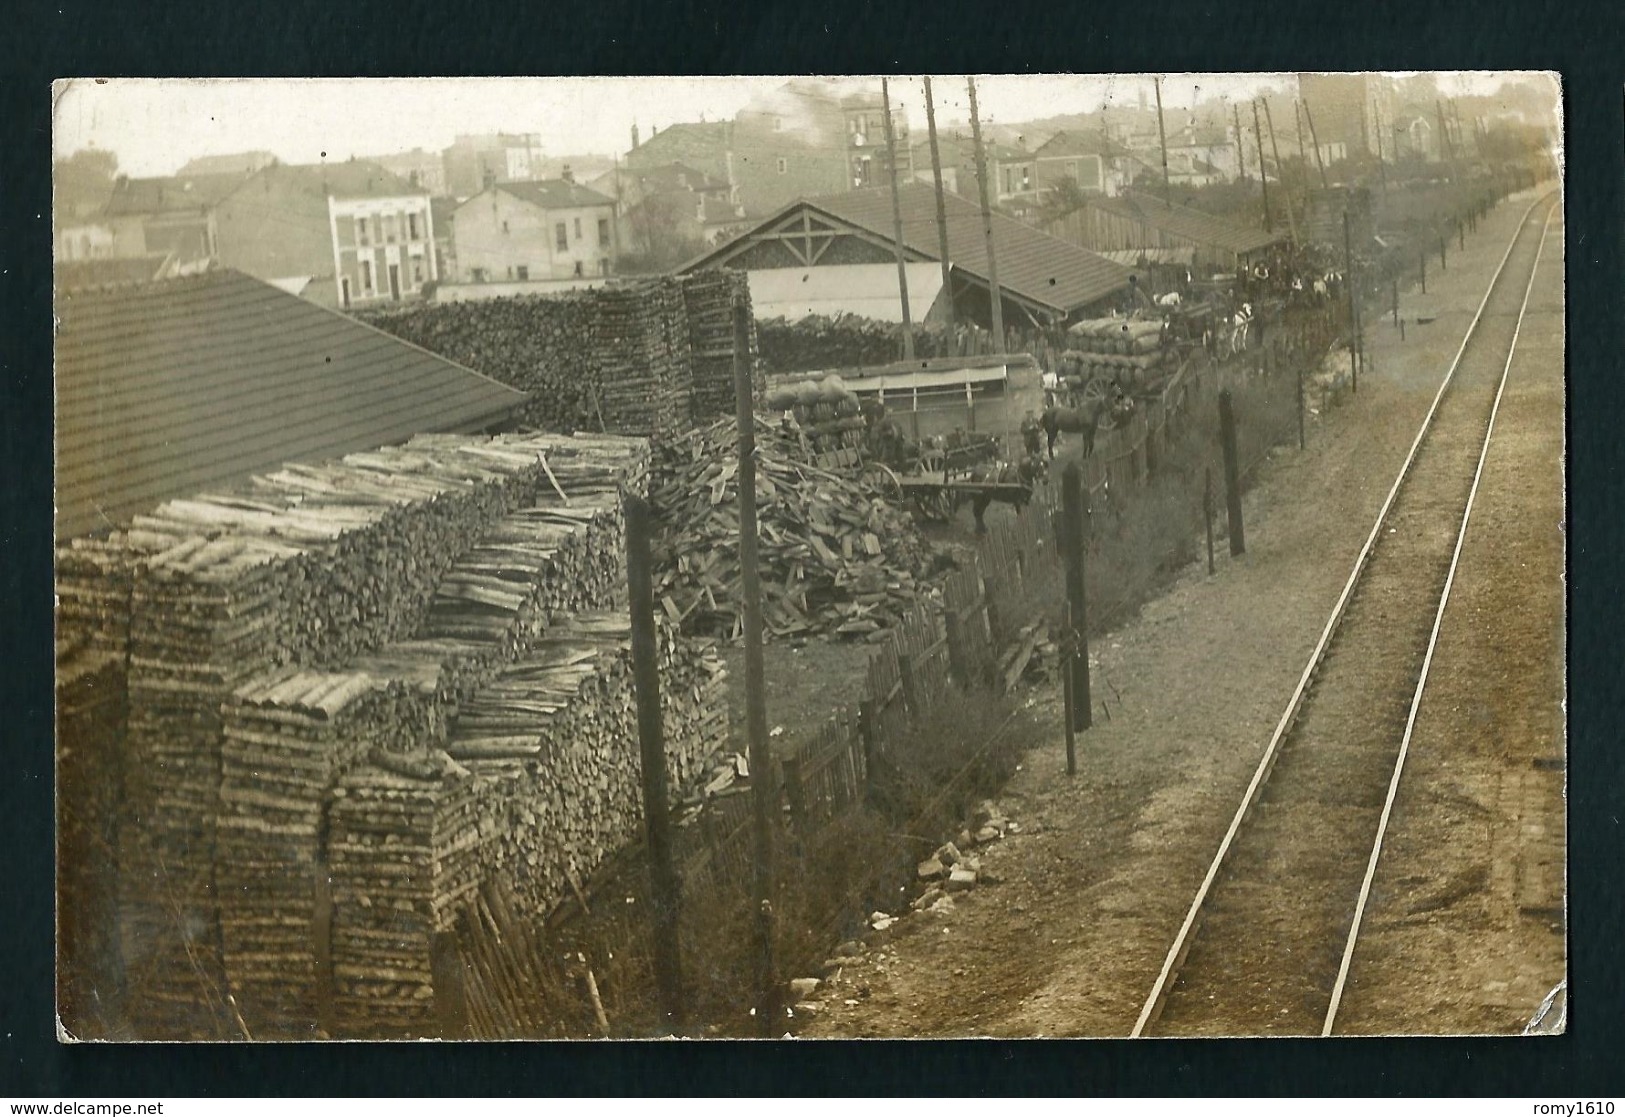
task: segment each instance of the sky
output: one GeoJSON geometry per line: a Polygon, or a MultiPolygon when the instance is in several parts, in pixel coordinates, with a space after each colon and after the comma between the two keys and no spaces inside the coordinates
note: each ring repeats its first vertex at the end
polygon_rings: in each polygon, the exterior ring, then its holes
{"type": "MultiPolygon", "coordinates": [[[[729,119],[753,97],[784,84],[782,77],[397,79],[75,79],[56,86],[53,143],[58,158],[89,147],[114,153],[122,173],[139,177],[171,174],[194,156],[268,150],[287,163],[308,163],[447,146],[458,133],[535,132],[548,156],[626,151],[634,122],[643,137],[674,122],[729,119]]],[[[1009,123],[1095,109],[1107,98],[1135,103],[1142,89],[1151,96],[1151,78],[1138,75],[993,75],[976,79],[983,124],[1009,123]]],[[[1291,75],[1165,75],[1163,81],[1164,108],[1188,108],[1199,98],[1246,99],[1269,87],[1292,88],[1291,75]]],[[[963,76],[933,77],[939,126],[968,122],[968,103],[963,76]]],[[[925,129],[923,86],[919,77],[894,77],[891,94],[907,111],[911,129],[925,129]]],[[[1493,91],[1505,75],[1462,73],[1440,76],[1441,89],[1449,96],[1493,91]]],[[[878,78],[837,78],[873,89],[878,78]]]]}

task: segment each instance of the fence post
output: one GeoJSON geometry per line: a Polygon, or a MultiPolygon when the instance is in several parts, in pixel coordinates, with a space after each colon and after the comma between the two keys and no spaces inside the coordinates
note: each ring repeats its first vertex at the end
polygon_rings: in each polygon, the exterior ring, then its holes
{"type": "Polygon", "coordinates": [[[1233,557],[1242,555],[1245,551],[1235,425],[1231,392],[1226,388],[1219,395],[1220,429],[1225,477],[1230,551],[1233,557]]]}
{"type": "Polygon", "coordinates": [[[1295,379],[1298,428],[1298,439],[1300,451],[1305,449],[1306,443],[1305,434],[1304,370],[1301,362],[1297,362],[1295,379]]]}
{"type": "Polygon", "coordinates": [[[1445,237],[1442,234],[1439,239],[1439,252],[1441,263],[1441,271],[1447,270],[1447,259],[1446,254],[1447,246],[1445,237]]]}
{"type": "Polygon", "coordinates": [[[1465,236],[1466,230],[1462,221],[1458,218],[1455,223],[1458,236],[1458,250],[1464,250],[1465,246],[1465,236]]]}
{"type": "Polygon", "coordinates": [[[1075,731],[1074,727],[1075,709],[1072,642],[1071,606],[1069,601],[1063,607],[1063,646],[1066,650],[1062,658],[1063,698],[1064,702],[1064,734],[1067,772],[1069,777],[1076,775],[1075,731]]]}
{"type": "Polygon", "coordinates": [[[861,698],[858,705],[858,726],[864,766],[864,784],[866,793],[873,790],[874,782],[874,763],[878,728],[876,724],[876,703],[873,697],[861,698]]]}
{"type": "Polygon", "coordinates": [[[911,721],[915,720],[920,712],[917,684],[912,653],[899,652],[897,656],[902,693],[905,709],[911,721]]]}
{"type": "Polygon", "coordinates": [[[1074,657],[1070,674],[1073,696],[1071,723],[1074,730],[1088,730],[1091,726],[1092,710],[1087,643],[1087,615],[1085,591],[1085,554],[1084,501],[1081,470],[1076,462],[1069,463],[1063,475],[1063,529],[1066,539],[1067,627],[1065,637],[1074,657]]]}
{"type": "Polygon", "coordinates": [[[1398,292],[1397,279],[1391,285],[1391,292],[1392,312],[1393,322],[1396,328],[1400,326],[1399,307],[1399,297],[1398,292]]]}
{"type": "Polygon", "coordinates": [[[680,1028],[684,1021],[679,932],[680,883],[673,859],[667,771],[660,692],[659,657],[652,578],[652,515],[647,501],[631,493],[624,500],[632,660],[637,717],[643,808],[651,890],[651,924],[656,982],[666,1026],[680,1028]]]}
{"type": "Polygon", "coordinates": [[[806,835],[806,815],[805,792],[802,779],[800,754],[792,754],[783,758],[780,762],[790,813],[792,829],[799,845],[806,835]]]}
{"type": "Polygon", "coordinates": [[[1425,295],[1427,292],[1427,271],[1426,254],[1424,250],[1420,256],[1420,292],[1425,295]]]}
{"type": "Polygon", "coordinates": [[[957,608],[950,606],[944,610],[944,627],[950,672],[963,689],[969,682],[968,659],[962,618],[957,608]]]}
{"type": "Polygon", "coordinates": [[[1214,514],[1211,466],[1206,466],[1204,474],[1204,482],[1203,505],[1206,534],[1208,574],[1212,576],[1215,572],[1213,522],[1214,514]]]}

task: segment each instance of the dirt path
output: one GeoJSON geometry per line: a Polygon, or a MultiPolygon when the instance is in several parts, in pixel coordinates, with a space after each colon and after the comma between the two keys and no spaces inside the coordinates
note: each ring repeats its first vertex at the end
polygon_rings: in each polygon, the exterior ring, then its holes
{"type": "Polygon", "coordinates": [[[1563,264],[1560,219],[1554,219],[1540,265],[1423,702],[1338,1029],[1352,1033],[1500,1033],[1520,1031],[1541,999],[1564,977],[1564,846],[1563,581],[1563,264]]]}
{"type": "Polygon", "coordinates": [[[1431,277],[1428,304],[1438,320],[1409,330],[1405,345],[1385,323],[1370,327],[1370,365],[1357,396],[1315,421],[1307,451],[1281,450],[1244,503],[1249,554],[1233,562],[1222,554],[1215,577],[1195,566],[1124,628],[1096,644],[1096,693],[1109,710],[1080,741],[1080,774],[1065,777],[1056,694],[1034,694],[1057,734],[1035,746],[1000,801],[1022,830],[983,851],[982,865],[1001,881],[958,896],[952,913],[911,915],[892,928],[893,940],[849,961],[817,998],[824,1008],[803,1032],[810,1036],[1126,1035],[1357,552],[1528,199],[1503,202],[1442,276],[1431,277]]]}

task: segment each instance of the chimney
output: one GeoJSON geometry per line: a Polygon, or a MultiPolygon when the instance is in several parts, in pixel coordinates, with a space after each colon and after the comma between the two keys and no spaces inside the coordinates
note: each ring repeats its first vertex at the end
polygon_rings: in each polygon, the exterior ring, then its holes
{"type": "Polygon", "coordinates": [[[637,124],[634,122],[631,127],[631,149],[635,150],[639,144],[639,130],[637,124]]]}
{"type": "Polygon", "coordinates": [[[568,183],[575,183],[574,175],[570,165],[565,164],[561,171],[561,176],[562,180],[568,183]]]}

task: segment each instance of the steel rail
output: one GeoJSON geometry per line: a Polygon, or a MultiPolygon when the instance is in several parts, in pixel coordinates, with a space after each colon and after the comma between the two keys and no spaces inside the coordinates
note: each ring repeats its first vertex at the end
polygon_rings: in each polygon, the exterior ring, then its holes
{"type": "Polygon", "coordinates": [[[1457,535],[1451,561],[1430,634],[1426,653],[1411,701],[1403,736],[1392,774],[1348,935],[1321,1034],[1331,1035],[1344,992],[1358,938],[1400,783],[1467,534],[1468,526],[1487,460],[1498,414],[1515,355],[1553,214],[1558,210],[1555,204],[1546,214],[1532,267],[1492,407],[1481,450],[1457,535]]]}
{"type": "Polygon", "coordinates": [[[1462,358],[1473,339],[1502,274],[1535,209],[1552,197],[1548,194],[1534,200],[1526,210],[1512,236],[1424,418],[1316,644],[1244,794],[1241,803],[1221,841],[1130,1034],[1130,1038],[1141,1038],[1160,1013],[1174,978],[1189,951],[1203,907],[1241,829],[1280,754],[1281,746],[1297,717],[1310,683],[1330,644],[1370,558],[1382,528],[1403,485],[1445,395],[1454,380],[1462,358]]]}

